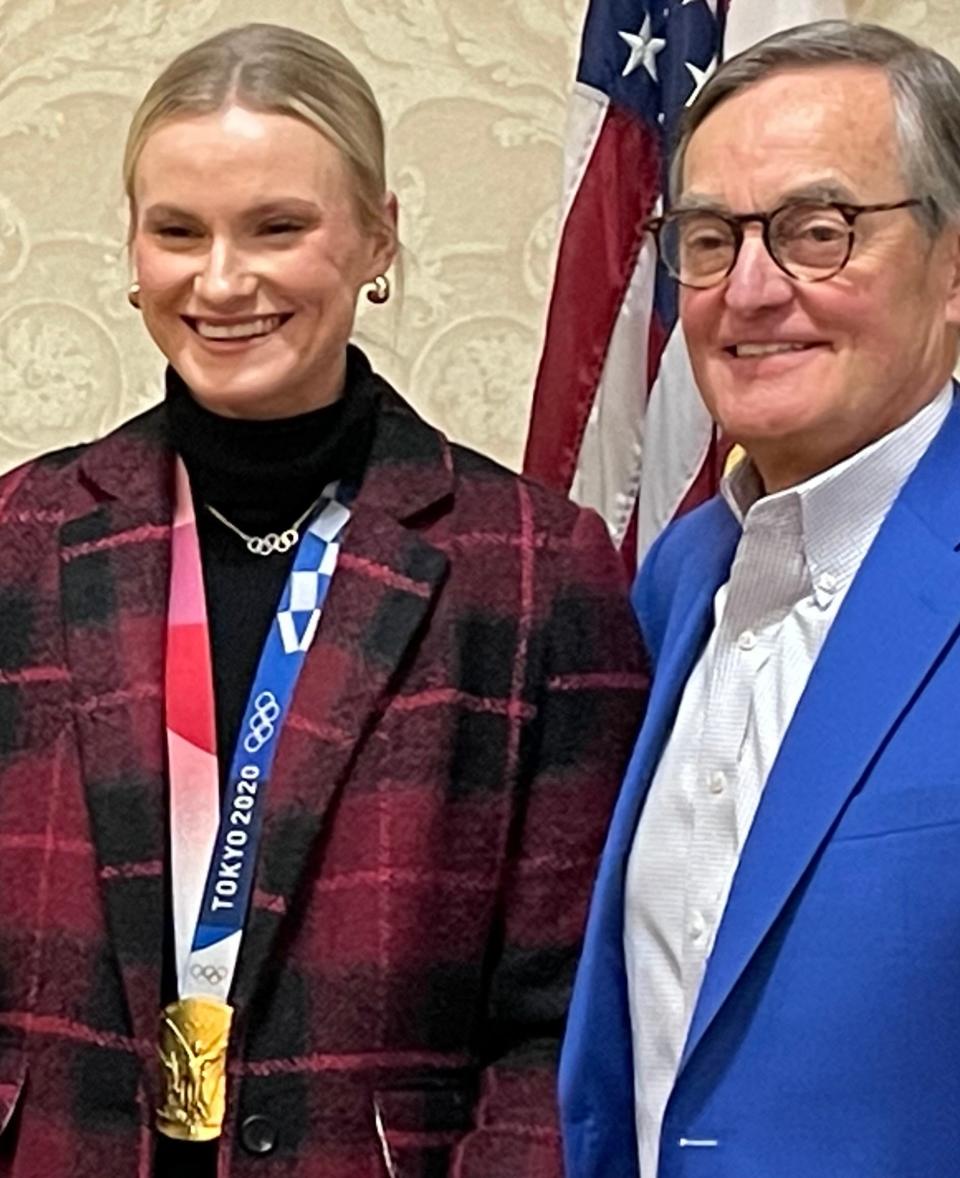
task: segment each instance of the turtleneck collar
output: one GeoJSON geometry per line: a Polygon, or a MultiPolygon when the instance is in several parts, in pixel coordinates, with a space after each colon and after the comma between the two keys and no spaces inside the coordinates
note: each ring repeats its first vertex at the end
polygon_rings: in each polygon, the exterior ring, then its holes
{"type": "Polygon", "coordinates": [[[369,379],[370,367],[361,352],[352,346],[348,351],[345,387],[341,398],[330,404],[294,417],[272,420],[254,420],[223,417],[201,406],[175,371],[167,369],[166,402],[172,445],[184,460],[197,505],[210,503],[243,529],[254,533],[285,528],[317,498],[326,483],[337,478],[359,482],[369,453],[374,425],[374,394],[369,379]]]}

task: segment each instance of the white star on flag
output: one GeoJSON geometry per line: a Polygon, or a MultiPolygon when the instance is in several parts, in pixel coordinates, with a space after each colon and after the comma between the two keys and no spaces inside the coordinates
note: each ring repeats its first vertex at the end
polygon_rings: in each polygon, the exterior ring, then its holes
{"type": "Polygon", "coordinates": [[[690,107],[694,102],[708,79],[711,75],[714,69],[715,63],[712,61],[706,70],[702,70],[691,62],[686,62],[685,66],[693,78],[695,87],[686,101],[685,106],[690,107]]]}
{"type": "Polygon", "coordinates": [[[631,50],[629,58],[622,72],[622,76],[627,77],[642,64],[654,81],[658,81],[656,66],[656,56],[665,48],[666,40],[652,37],[652,20],[648,13],[638,34],[634,34],[618,30],[618,35],[630,46],[631,50]]]}

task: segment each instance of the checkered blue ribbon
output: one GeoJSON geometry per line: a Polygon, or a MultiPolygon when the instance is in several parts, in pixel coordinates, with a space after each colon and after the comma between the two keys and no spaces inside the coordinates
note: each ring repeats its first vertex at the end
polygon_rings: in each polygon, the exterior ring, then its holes
{"type": "Polygon", "coordinates": [[[335,483],[324,490],[323,506],[303,533],[255,674],[233,756],[218,830],[190,955],[203,954],[196,964],[210,967],[209,953],[203,952],[242,933],[252,891],[266,792],[280,736],[307,651],[314,640],[339,555],[341,538],[351,516],[342,494],[335,483]]]}
{"type": "Polygon", "coordinates": [[[315,635],[331,580],[339,555],[339,539],[351,514],[348,508],[333,496],[309,526],[300,543],[294,567],[282,594],[276,620],[280,639],[284,651],[287,655],[308,650],[315,635]]]}

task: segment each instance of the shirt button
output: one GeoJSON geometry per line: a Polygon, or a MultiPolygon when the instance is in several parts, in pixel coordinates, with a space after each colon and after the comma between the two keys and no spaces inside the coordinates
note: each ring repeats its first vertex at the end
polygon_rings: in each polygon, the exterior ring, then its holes
{"type": "Polygon", "coordinates": [[[834,594],[837,590],[838,586],[837,578],[832,574],[828,573],[824,573],[817,579],[816,588],[823,593],[830,595],[834,594]]]}
{"type": "Polygon", "coordinates": [[[712,794],[719,795],[723,793],[727,784],[727,779],[725,774],[721,771],[716,771],[709,777],[709,789],[712,794]]]}
{"type": "Polygon", "coordinates": [[[757,643],[757,639],[756,635],[753,631],[748,629],[743,631],[738,638],[738,646],[743,651],[749,651],[754,649],[757,643]]]}
{"type": "Polygon", "coordinates": [[[244,1119],[240,1126],[240,1138],[242,1146],[247,1152],[257,1155],[265,1155],[271,1153],[276,1147],[278,1139],[278,1130],[274,1121],[267,1117],[260,1115],[251,1115],[244,1119]]]}
{"type": "Polygon", "coordinates": [[[698,914],[692,918],[689,927],[689,935],[691,940],[695,943],[699,942],[702,938],[705,932],[705,924],[701,915],[698,914]]]}

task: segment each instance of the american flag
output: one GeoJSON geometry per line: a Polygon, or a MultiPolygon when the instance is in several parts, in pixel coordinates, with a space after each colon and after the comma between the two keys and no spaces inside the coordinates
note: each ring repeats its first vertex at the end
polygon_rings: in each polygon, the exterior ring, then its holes
{"type": "Polygon", "coordinates": [[[570,108],[562,225],[544,346],[538,370],[524,470],[600,512],[631,568],[670,520],[715,492],[727,452],[697,394],[677,314],[676,285],[658,264],[652,241],[641,232],[644,221],[660,207],[666,184],[667,154],[681,117],[720,60],[776,31],[811,20],[844,17],[844,0],[591,0],[586,15],[579,66],[570,108]]]}

